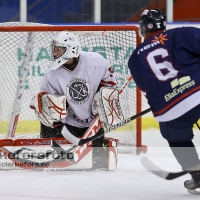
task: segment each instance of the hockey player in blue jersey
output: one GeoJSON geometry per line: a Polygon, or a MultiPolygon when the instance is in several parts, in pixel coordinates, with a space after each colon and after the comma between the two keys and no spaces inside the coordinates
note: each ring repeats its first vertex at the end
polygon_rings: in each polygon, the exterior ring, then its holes
{"type": "Polygon", "coordinates": [[[172,29],[166,31],[166,16],[158,9],[153,10],[144,10],[140,17],[139,26],[139,32],[144,38],[144,42],[137,47],[129,58],[128,65],[134,80],[142,92],[146,97],[151,108],[155,118],[159,123],[161,135],[167,140],[172,151],[175,157],[184,170],[188,170],[193,178],[185,182],[184,185],[188,190],[195,190],[196,188],[200,188],[200,161],[195,147],[192,141],[193,137],[193,125],[197,122],[200,117],[200,29],[192,27],[185,27],[172,29]]]}

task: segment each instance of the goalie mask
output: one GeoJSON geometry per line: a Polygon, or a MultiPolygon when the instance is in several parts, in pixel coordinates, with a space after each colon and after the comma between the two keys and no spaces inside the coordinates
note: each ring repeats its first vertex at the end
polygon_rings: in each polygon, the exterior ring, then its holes
{"type": "Polygon", "coordinates": [[[166,29],[166,16],[164,16],[162,12],[158,9],[153,10],[149,10],[145,9],[141,15],[140,17],[139,26],[139,34],[142,36],[146,37],[149,34],[147,33],[152,33],[156,31],[162,30],[165,31],[166,29]]]}
{"type": "Polygon", "coordinates": [[[74,57],[78,57],[80,53],[80,49],[81,47],[77,37],[74,33],[66,31],[65,31],[58,33],[54,38],[51,45],[52,52],[51,54],[52,60],[51,69],[54,70],[58,68],[64,64],[70,59],[74,57]]]}

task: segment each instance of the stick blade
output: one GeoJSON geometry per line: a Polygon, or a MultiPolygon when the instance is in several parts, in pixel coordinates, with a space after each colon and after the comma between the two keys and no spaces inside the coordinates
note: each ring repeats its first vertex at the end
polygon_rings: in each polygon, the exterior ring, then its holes
{"type": "Polygon", "coordinates": [[[150,161],[146,156],[144,156],[141,158],[141,162],[144,167],[149,171],[158,176],[164,179],[165,179],[167,178],[169,173],[163,170],[150,161]]]}
{"type": "Polygon", "coordinates": [[[144,155],[141,159],[141,162],[142,164],[147,170],[161,178],[165,179],[166,180],[172,180],[188,173],[189,172],[184,171],[178,172],[168,172],[162,169],[157,166],[145,156],[144,155]]]}

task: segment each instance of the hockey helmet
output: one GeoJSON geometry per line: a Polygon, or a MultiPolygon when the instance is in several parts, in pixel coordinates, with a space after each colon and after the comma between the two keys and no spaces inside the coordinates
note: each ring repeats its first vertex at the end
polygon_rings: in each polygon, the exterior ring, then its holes
{"type": "Polygon", "coordinates": [[[148,33],[152,33],[159,30],[166,30],[166,16],[164,16],[160,9],[156,9],[152,10],[145,9],[141,15],[140,17],[139,26],[139,34],[142,36],[146,37],[148,33]]]}
{"type": "Polygon", "coordinates": [[[55,35],[55,36],[52,41],[51,48],[52,52],[51,53],[52,60],[51,69],[54,70],[58,68],[68,61],[70,59],[74,57],[78,57],[80,53],[81,46],[76,35],[72,32],[67,31],[63,31],[55,35]]]}

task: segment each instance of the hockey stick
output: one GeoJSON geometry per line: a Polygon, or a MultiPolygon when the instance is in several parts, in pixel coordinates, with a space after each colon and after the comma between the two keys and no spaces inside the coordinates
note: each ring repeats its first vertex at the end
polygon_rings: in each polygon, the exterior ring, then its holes
{"type": "Polygon", "coordinates": [[[51,145],[53,149],[57,152],[60,157],[61,155],[61,158],[67,160],[72,163],[74,163],[74,158],[72,154],[69,152],[75,148],[75,146],[74,146],[67,150],[67,151],[62,148],[56,141],[52,140],[51,141],[51,145]]]}
{"type": "MultiPolygon", "coordinates": [[[[138,118],[147,113],[151,111],[151,109],[149,108],[127,119],[120,123],[115,125],[116,126],[112,126],[105,130],[106,131],[102,134],[96,134],[101,126],[101,123],[97,117],[96,119],[90,127],[86,132],[86,134],[80,139],[72,135],[64,126],[66,134],[70,135],[73,137],[73,141],[77,140],[76,141],[77,146],[73,149],[70,156],[74,158],[74,162],[76,162],[79,158],[83,152],[85,150],[92,140],[94,140],[99,137],[119,127],[124,125],[133,120],[138,118]]],[[[66,139],[68,140],[67,137],[66,139]]],[[[69,141],[71,142],[70,139],[69,141]]],[[[63,131],[62,132],[63,134],[63,131]]]]}
{"type": "Polygon", "coordinates": [[[141,158],[141,162],[144,167],[149,171],[154,174],[166,180],[172,180],[182,176],[190,172],[188,171],[172,172],[166,171],[162,169],[157,166],[150,160],[145,156],[144,156],[141,158]]]}
{"type": "MultiPolygon", "coordinates": [[[[72,137],[76,138],[73,140],[77,140],[79,141],[77,146],[73,146],[70,150],[72,151],[67,151],[67,152],[60,147],[55,141],[52,141],[52,146],[57,153],[60,154],[60,151],[68,156],[64,158],[70,162],[76,162],[79,158],[82,152],[86,149],[88,145],[85,145],[87,142],[87,144],[92,141],[113,130],[121,126],[123,126],[133,120],[138,118],[147,113],[151,111],[151,109],[149,108],[137,114],[129,118],[128,118],[122,122],[115,125],[107,128],[104,132],[103,134],[96,134],[88,138],[83,139],[85,138],[82,137],[81,139],[74,136],[72,137]],[[80,146],[84,145],[83,147],[80,146]],[[57,148],[59,149],[56,149],[57,148]]],[[[99,120],[98,119],[97,117],[96,119],[92,125],[86,132],[87,134],[87,132],[91,134],[92,134],[92,130],[98,130],[95,132],[99,132],[98,131],[101,126],[101,124],[95,122],[99,120]]],[[[66,130],[67,134],[72,135],[66,128],[66,130]]],[[[69,141],[68,138],[67,140],[69,141]]]]}
{"type": "MultiPolygon", "coordinates": [[[[192,170],[185,171],[175,172],[166,171],[162,169],[157,166],[150,160],[145,156],[141,158],[141,162],[144,167],[149,171],[155,175],[163,179],[168,180],[172,180],[180,177],[193,171],[197,171],[199,170],[199,166],[196,166],[192,167],[192,170]]],[[[200,191],[199,191],[195,189],[200,189],[198,188],[194,189],[187,189],[188,192],[195,195],[200,195],[200,191]]]]}
{"type": "Polygon", "coordinates": [[[96,135],[96,134],[101,126],[102,126],[102,124],[97,116],[86,132],[82,138],[75,137],[66,127],[63,127],[62,132],[63,136],[70,142],[76,145],[76,146],[80,146],[85,144],[98,138],[105,134],[106,134],[115,129],[119,127],[123,126],[132,121],[138,118],[151,111],[151,108],[149,108],[137,114],[132,116],[117,124],[112,126],[107,126],[103,134],[100,134],[96,135]]]}
{"type": "MultiPolygon", "coordinates": [[[[88,129],[81,139],[77,137],[75,137],[64,125],[61,132],[62,134],[65,138],[66,139],[73,144],[77,145],[76,146],[80,146],[92,141],[113,130],[121,126],[123,126],[133,120],[138,118],[147,113],[151,111],[151,109],[149,108],[140,113],[128,118],[121,122],[115,125],[111,126],[106,126],[103,134],[101,134],[95,135],[102,126],[102,124],[98,116],[95,118],[93,122],[88,129]]],[[[133,76],[129,76],[129,77],[121,88],[119,92],[120,95],[124,90],[124,89],[131,80],[133,76]]],[[[75,149],[76,151],[78,147],[75,149]]]]}
{"type": "MultiPolygon", "coordinates": [[[[146,113],[151,111],[150,107],[149,109],[148,109],[129,118],[123,121],[122,122],[110,127],[107,127],[105,133],[95,135],[102,126],[102,124],[98,116],[95,118],[93,122],[88,129],[81,139],[76,137],[72,134],[69,131],[64,125],[61,132],[61,133],[67,140],[73,144],[75,144],[77,147],[74,148],[71,153],[73,154],[73,157],[77,157],[76,158],[75,162],[80,157],[83,152],[87,147],[90,143],[91,141],[101,136],[106,133],[119,127],[126,124],[131,121],[139,117],[140,117],[146,113]]],[[[121,88],[119,92],[121,94],[132,78],[132,76],[130,76],[121,88]]]]}
{"type": "MultiPolygon", "coordinates": [[[[71,151],[71,155],[73,155],[73,158],[75,162],[79,159],[82,153],[84,152],[88,145],[90,145],[91,141],[91,136],[95,136],[98,131],[102,126],[103,125],[100,120],[99,116],[96,116],[96,117],[93,122],[85,133],[81,139],[88,139],[88,141],[84,141],[84,143],[80,146],[78,146],[79,142],[80,142],[80,138],[75,137],[74,135],[70,133],[68,129],[64,126],[62,128],[61,132],[64,137],[70,142],[73,144],[76,144],[76,147],[71,151]]],[[[131,81],[132,77],[133,76],[129,76],[128,78],[121,88],[119,92],[120,95],[124,90],[124,89],[128,84],[131,81]]],[[[101,136],[96,136],[96,138],[100,137],[101,136]]],[[[95,139],[94,137],[93,139],[95,139]]]]}
{"type": "Polygon", "coordinates": [[[128,118],[121,122],[113,126],[109,126],[104,130],[104,134],[95,135],[85,139],[80,139],[78,143],[78,146],[82,145],[86,143],[96,139],[100,137],[105,134],[106,134],[115,129],[121,126],[123,126],[130,122],[131,121],[132,121],[151,111],[151,109],[149,108],[145,110],[140,113],[137,114],[132,116],[129,118],[128,118]]]}

